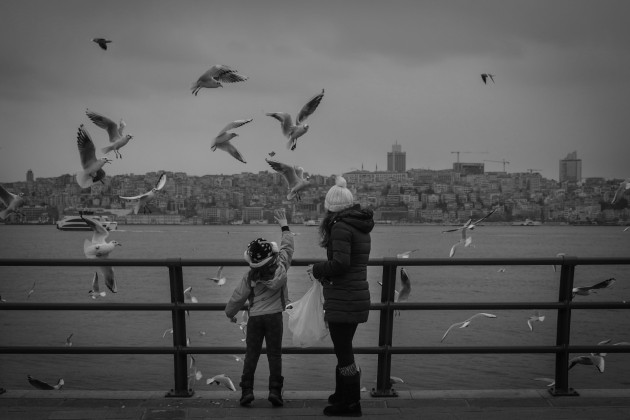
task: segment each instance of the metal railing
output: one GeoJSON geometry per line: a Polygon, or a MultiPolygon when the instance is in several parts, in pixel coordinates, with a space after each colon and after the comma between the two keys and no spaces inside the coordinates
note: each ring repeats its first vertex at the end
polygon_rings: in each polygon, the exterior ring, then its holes
{"type": "MultiPolygon", "coordinates": [[[[557,396],[579,395],[568,385],[569,353],[587,352],[630,353],[630,345],[616,345],[578,346],[570,344],[571,310],[576,309],[630,309],[630,302],[572,302],[572,295],[575,267],[579,265],[630,265],[630,258],[582,258],[562,256],[549,258],[407,259],[387,258],[370,260],[367,266],[383,266],[381,302],[371,304],[371,310],[380,311],[378,346],[371,347],[354,347],[356,354],[376,354],[378,358],[376,387],[372,392],[373,397],[396,397],[390,379],[392,354],[504,354],[555,353],[555,385],[549,389],[551,394],[557,396]],[[394,302],[396,270],[399,265],[410,266],[491,266],[506,265],[519,266],[552,265],[562,266],[557,301],[535,302],[442,302],[438,303],[394,302]],[[392,341],[394,310],[466,310],[557,309],[556,342],[554,346],[464,346],[440,347],[394,346],[392,341]]],[[[105,266],[168,267],[171,303],[75,303],[5,302],[0,305],[0,310],[90,310],[113,311],[168,311],[172,312],[173,346],[91,346],[70,347],[62,346],[0,346],[0,354],[173,354],[174,387],[165,396],[188,397],[195,393],[188,388],[187,355],[192,354],[230,354],[241,351],[241,347],[221,347],[187,346],[185,311],[224,311],[225,303],[184,303],[183,267],[218,266],[246,266],[245,262],[239,259],[225,260],[175,258],[171,259],[101,259],[97,260],[73,259],[0,259],[0,266],[105,266]]],[[[333,354],[333,347],[283,347],[284,354],[333,354]]],[[[305,266],[321,260],[300,259],[292,261],[292,266],[305,266]]]]}

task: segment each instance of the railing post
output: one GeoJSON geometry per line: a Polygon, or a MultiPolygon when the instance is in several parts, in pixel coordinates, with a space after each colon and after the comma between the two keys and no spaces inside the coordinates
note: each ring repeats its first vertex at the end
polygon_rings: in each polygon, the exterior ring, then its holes
{"type": "MultiPolygon", "coordinates": [[[[379,347],[385,348],[385,353],[378,353],[377,380],[376,388],[371,391],[372,397],[396,397],[399,395],[391,387],[390,375],[391,373],[391,354],[389,350],[392,345],[393,325],[393,310],[389,304],[394,301],[394,295],[396,279],[396,265],[383,264],[383,269],[381,299],[381,303],[386,303],[387,307],[380,312],[379,338],[379,347]]],[[[384,262],[397,260],[393,258],[383,258],[384,262]]]]}
{"type": "MultiPolygon", "coordinates": [[[[181,348],[187,346],[187,338],[185,317],[186,315],[185,310],[176,308],[172,310],[173,344],[176,348],[174,355],[174,379],[175,387],[166,394],[166,397],[191,397],[195,392],[188,389],[188,383],[187,354],[181,352],[181,348]]],[[[180,259],[169,259],[168,264],[170,285],[171,299],[171,303],[184,303],[183,272],[180,259]]]]}
{"type": "Polygon", "coordinates": [[[560,346],[562,350],[556,353],[555,372],[555,385],[548,390],[553,396],[575,396],[579,395],[573,388],[569,388],[568,383],[568,375],[569,353],[568,349],[570,342],[571,310],[569,306],[572,299],[572,292],[574,280],[575,264],[565,264],[576,257],[563,257],[563,262],[561,270],[558,301],[565,305],[558,310],[556,332],[557,330],[556,346],[560,346]]]}

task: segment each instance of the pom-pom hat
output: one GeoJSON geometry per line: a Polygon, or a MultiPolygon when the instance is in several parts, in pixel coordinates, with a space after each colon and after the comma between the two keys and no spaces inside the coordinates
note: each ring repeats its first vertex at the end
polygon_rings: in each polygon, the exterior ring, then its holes
{"type": "Polygon", "coordinates": [[[265,240],[264,238],[257,238],[248,245],[244,253],[244,258],[252,268],[258,268],[263,266],[269,262],[279,251],[277,243],[265,240]]]}
{"type": "Polygon", "coordinates": [[[346,186],[346,180],[341,176],[337,176],[335,180],[335,185],[331,187],[326,195],[324,206],[324,208],[332,212],[338,212],[352,206],[353,204],[353,196],[349,189],[346,186]]]}

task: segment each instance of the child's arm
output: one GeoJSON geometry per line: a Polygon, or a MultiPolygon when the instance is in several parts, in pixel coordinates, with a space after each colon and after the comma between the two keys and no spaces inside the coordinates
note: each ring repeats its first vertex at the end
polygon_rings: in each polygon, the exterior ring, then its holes
{"type": "Polygon", "coordinates": [[[262,282],[266,287],[273,290],[276,290],[282,287],[287,282],[287,271],[290,267],[294,250],[294,237],[290,231],[286,218],[284,209],[279,209],[274,212],[274,217],[281,227],[282,233],[282,237],[278,257],[278,268],[277,268],[273,279],[262,282]]]}
{"type": "Polygon", "coordinates": [[[225,311],[227,317],[231,319],[235,317],[242,308],[246,301],[248,297],[250,292],[250,288],[248,284],[248,274],[246,273],[240,283],[235,289],[231,297],[226,306],[225,311]]]}

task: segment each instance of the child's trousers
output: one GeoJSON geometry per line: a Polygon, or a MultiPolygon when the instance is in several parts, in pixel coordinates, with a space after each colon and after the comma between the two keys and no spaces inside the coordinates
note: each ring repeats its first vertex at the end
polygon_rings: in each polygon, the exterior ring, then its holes
{"type": "Polygon", "coordinates": [[[253,388],[254,376],[262,348],[263,340],[265,341],[270,374],[269,377],[269,384],[279,384],[281,389],[283,380],[282,375],[282,351],[283,321],[282,312],[277,313],[257,316],[250,316],[248,320],[246,340],[246,353],[244,361],[243,373],[241,378],[243,383],[247,384],[249,388],[253,388]]]}

